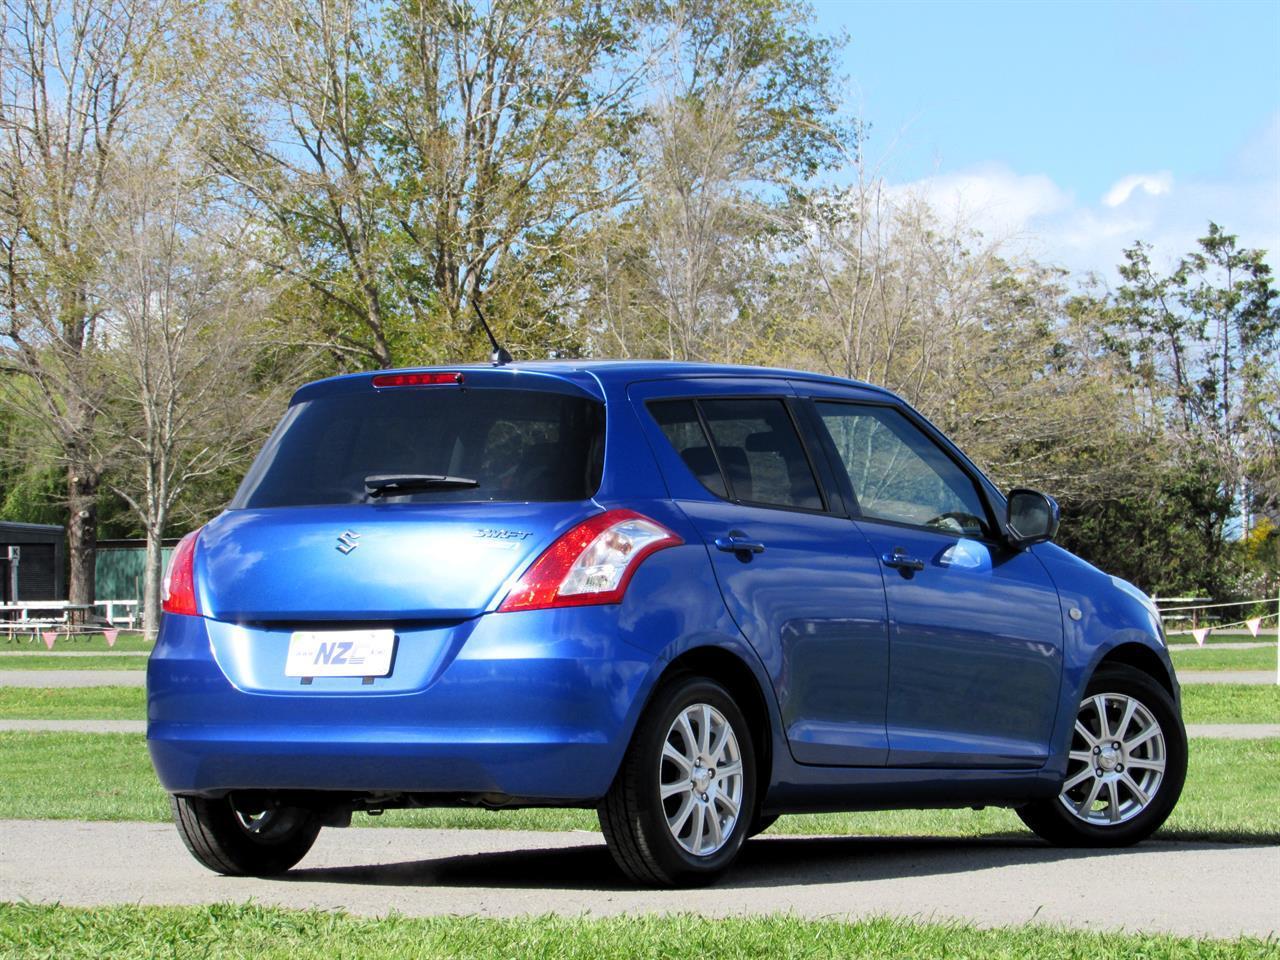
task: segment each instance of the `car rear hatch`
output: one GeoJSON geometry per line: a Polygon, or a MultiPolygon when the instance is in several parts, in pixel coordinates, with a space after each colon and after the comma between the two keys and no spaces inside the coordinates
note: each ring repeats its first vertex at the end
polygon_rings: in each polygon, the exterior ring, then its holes
{"type": "Polygon", "coordinates": [[[389,374],[331,380],[301,390],[255,463],[228,511],[202,531],[195,561],[201,613],[218,621],[267,625],[386,621],[446,621],[474,617],[489,607],[500,589],[569,526],[591,512],[603,462],[604,406],[576,385],[549,377],[495,376],[495,370],[428,379],[389,374]]]}
{"type": "Polygon", "coordinates": [[[489,606],[497,591],[560,534],[592,509],[588,502],[536,504],[478,504],[355,506],[233,511],[216,520],[202,533],[198,558],[203,613],[215,619],[239,623],[452,620],[477,616],[489,606]]]}

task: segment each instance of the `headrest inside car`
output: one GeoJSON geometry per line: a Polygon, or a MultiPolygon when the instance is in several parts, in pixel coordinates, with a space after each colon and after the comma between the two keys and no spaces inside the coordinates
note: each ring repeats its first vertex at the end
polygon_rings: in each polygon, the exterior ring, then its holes
{"type": "Polygon", "coordinates": [[[769,452],[776,453],[780,452],[777,435],[774,431],[759,431],[746,436],[743,447],[750,452],[769,452]]]}

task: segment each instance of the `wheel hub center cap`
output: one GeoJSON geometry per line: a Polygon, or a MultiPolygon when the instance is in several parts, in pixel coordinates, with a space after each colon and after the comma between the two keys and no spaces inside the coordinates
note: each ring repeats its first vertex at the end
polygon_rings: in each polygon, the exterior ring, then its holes
{"type": "Polygon", "coordinates": [[[693,783],[696,790],[700,792],[705,792],[710,784],[711,778],[710,769],[706,767],[698,767],[694,769],[693,779],[693,783]]]}
{"type": "Polygon", "coordinates": [[[1111,747],[1105,747],[1098,756],[1098,765],[1105,771],[1110,771],[1114,770],[1120,759],[1119,752],[1111,747]]]}

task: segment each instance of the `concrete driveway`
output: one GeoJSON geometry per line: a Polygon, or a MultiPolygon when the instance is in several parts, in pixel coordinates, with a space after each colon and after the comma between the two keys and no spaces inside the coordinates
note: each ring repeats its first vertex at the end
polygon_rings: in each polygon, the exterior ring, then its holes
{"type": "Polygon", "coordinates": [[[224,878],[206,871],[192,860],[171,825],[0,820],[0,898],[87,906],[116,903],[193,904],[229,901],[342,910],[360,914],[459,914],[498,916],[546,913],[602,915],[648,911],[726,915],[789,912],[808,917],[861,917],[884,914],[920,918],[958,918],[986,925],[1017,924],[1032,920],[1094,930],[1164,931],[1187,935],[1269,935],[1280,929],[1280,846],[1152,842],[1122,851],[1075,851],[1050,848],[1032,840],[995,840],[765,837],[749,842],[738,864],[719,885],[696,891],[654,891],[626,886],[596,833],[389,829],[325,830],[310,855],[287,876],[272,880],[224,878]]]}

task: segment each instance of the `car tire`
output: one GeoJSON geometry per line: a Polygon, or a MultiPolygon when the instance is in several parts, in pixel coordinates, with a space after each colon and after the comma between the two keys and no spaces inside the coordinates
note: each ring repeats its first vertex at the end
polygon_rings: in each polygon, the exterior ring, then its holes
{"type": "Polygon", "coordinates": [[[1147,838],[1164,823],[1180,796],[1185,780],[1187,756],[1186,732],[1170,693],[1151,676],[1126,665],[1102,667],[1089,682],[1077,714],[1066,775],[1057,795],[1021,807],[1017,811],[1023,822],[1042,838],[1056,845],[1080,847],[1115,847],[1131,845],[1147,838]],[[1106,718],[1105,729],[1100,723],[1100,715],[1106,718]]]}
{"type": "Polygon", "coordinates": [[[297,807],[273,805],[255,814],[247,814],[235,806],[231,797],[216,799],[171,795],[171,805],[179,834],[195,859],[212,871],[229,876],[269,876],[284,873],[301,860],[313,845],[321,827],[321,819],[315,812],[297,807]]]}
{"type": "Polygon", "coordinates": [[[615,780],[597,812],[610,853],[624,874],[635,883],[654,886],[692,886],[711,882],[738,856],[755,816],[756,763],[750,731],[744,715],[723,685],[706,678],[681,675],[659,688],[642,716],[615,780]]]}

